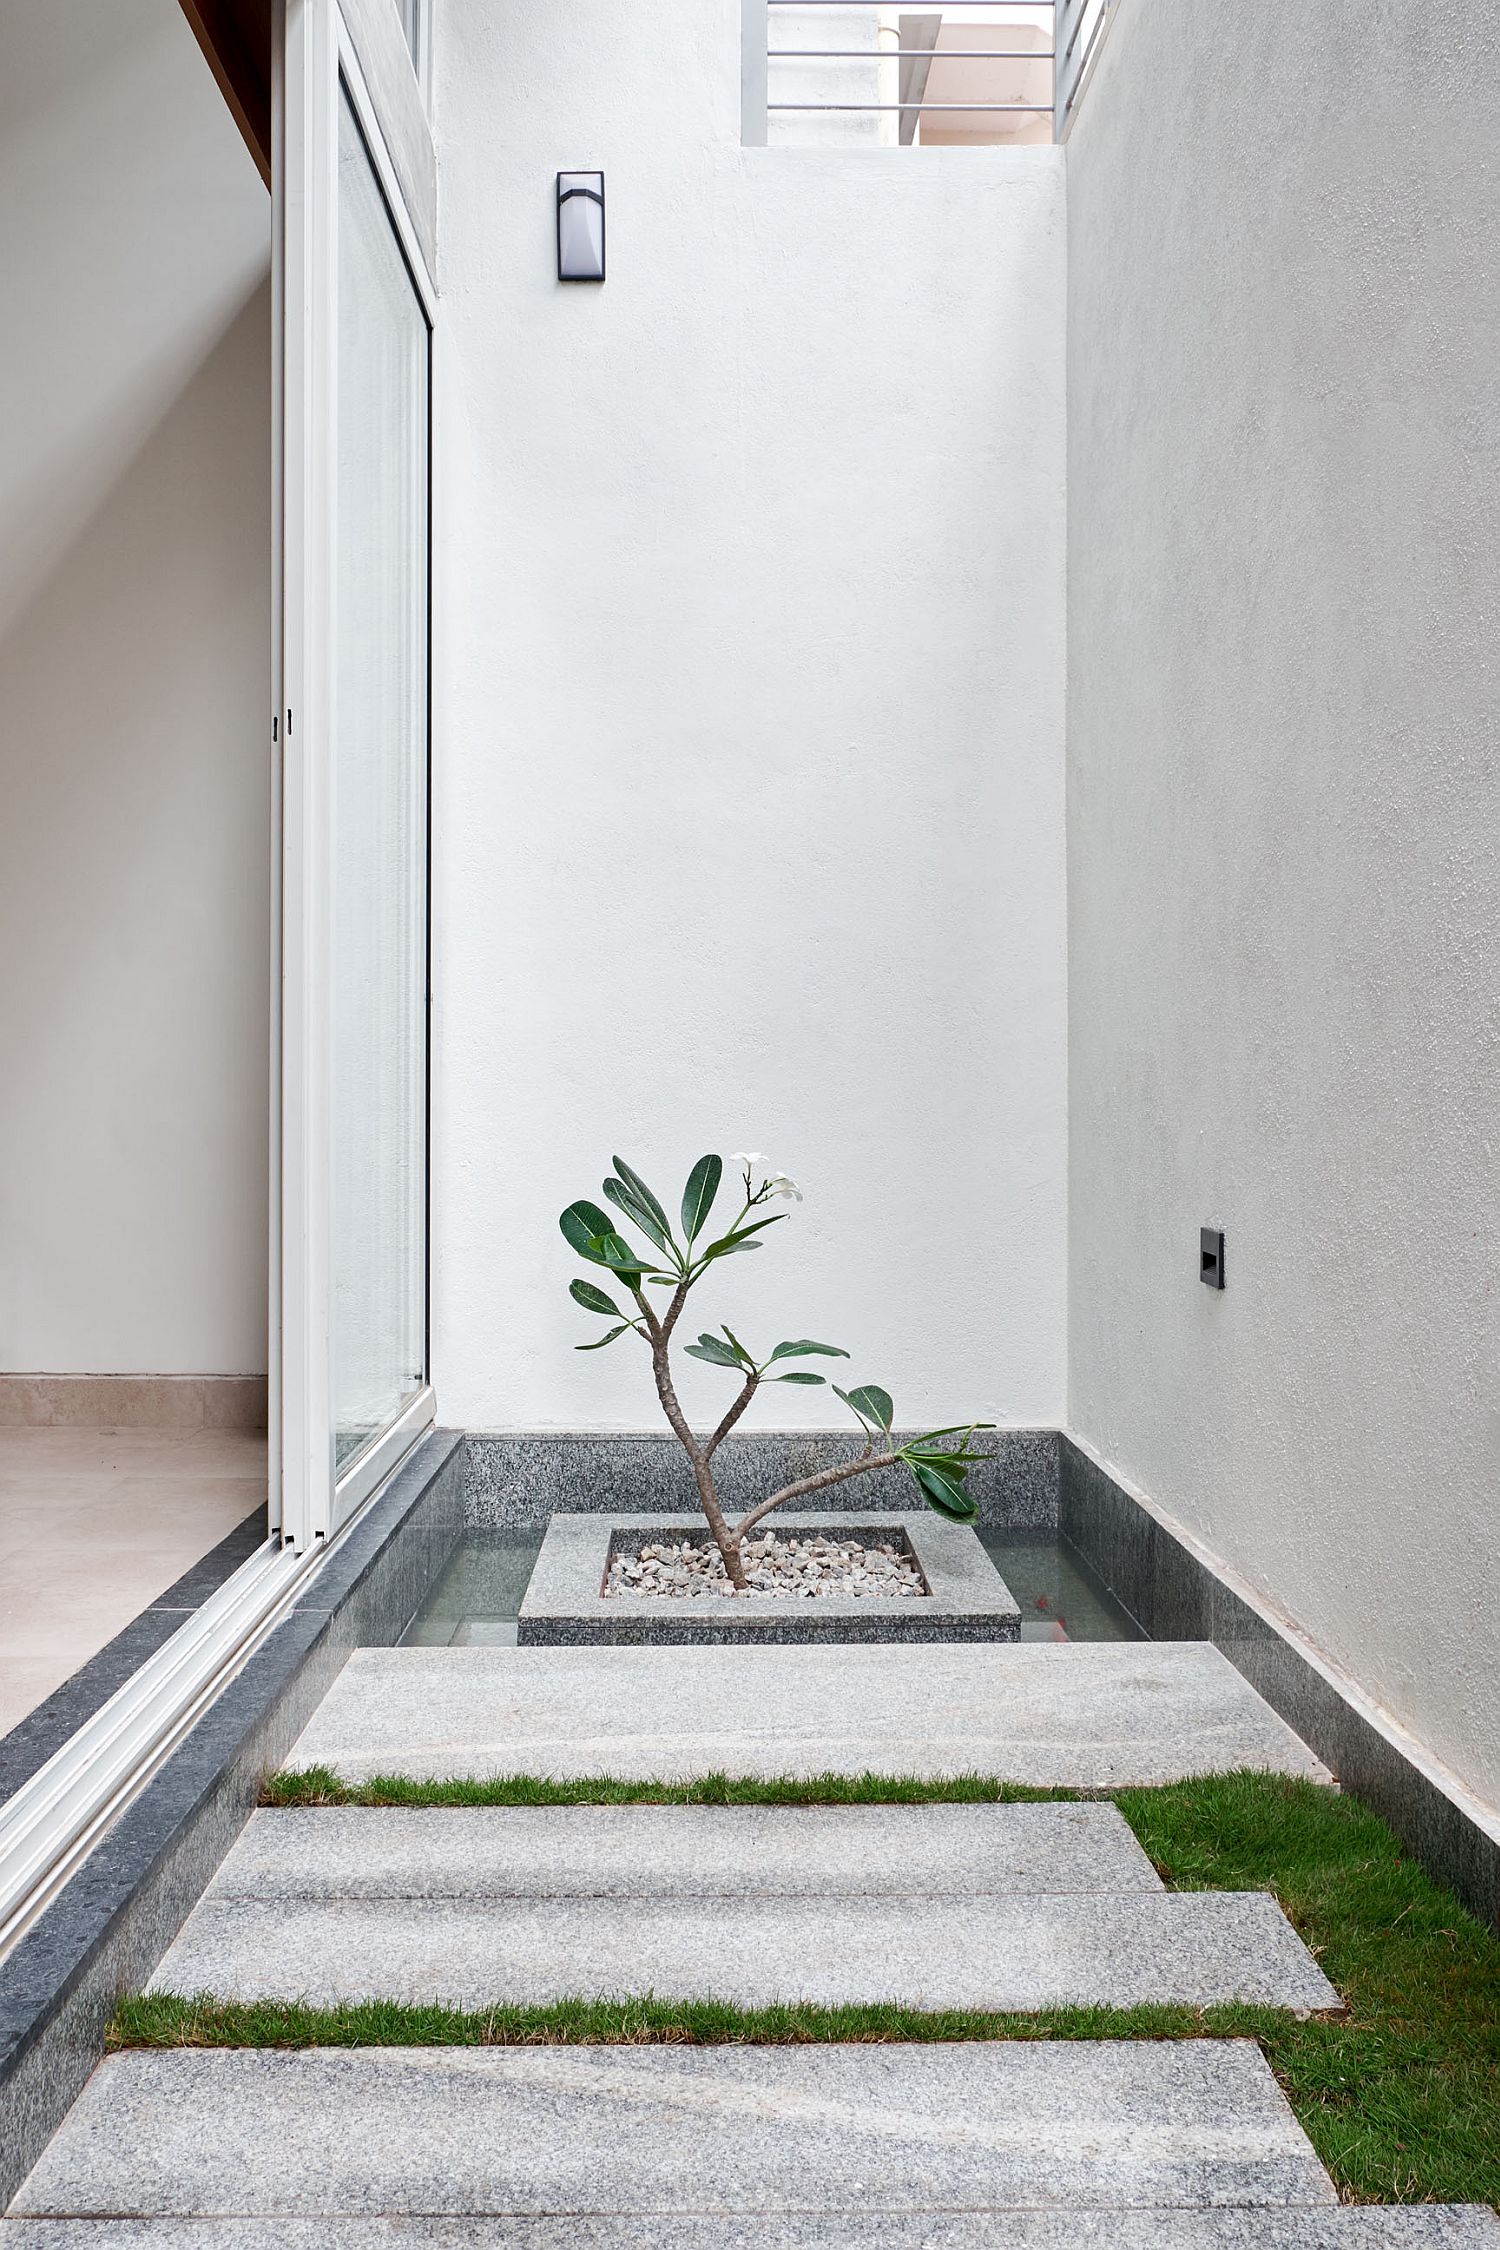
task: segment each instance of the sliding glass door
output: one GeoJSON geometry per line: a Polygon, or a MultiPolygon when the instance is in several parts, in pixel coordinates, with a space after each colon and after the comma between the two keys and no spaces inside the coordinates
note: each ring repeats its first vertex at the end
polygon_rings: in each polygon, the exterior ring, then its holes
{"type": "Polygon", "coordinates": [[[427,1362],[427,1050],[431,288],[338,0],[287,0],[282,104],[285,226],[282,248],[283,666],[282,1077],[280,1194],[282,1536],[301,1547],[331,1534],[432,1419],[427,1362]]]}
{"type": "Polygon", "coordinates": [[[425,317],[347,91],[340,87],[338,153],[335,627],[331,802],[331,1424],[335,1475],[343,1474],[418,1399],[426,1380],[426,902],[429,335],[425,317]]]}

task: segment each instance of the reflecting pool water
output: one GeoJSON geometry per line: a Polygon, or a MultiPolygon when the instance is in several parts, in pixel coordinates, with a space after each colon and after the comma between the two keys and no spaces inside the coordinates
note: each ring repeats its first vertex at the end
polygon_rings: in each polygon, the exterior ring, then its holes
{"type": "Polygon", "coordinates": [[[1146,1637],[1129,1613],[1119,1604],[1076,1549],[1059,1534],[1033,1530],[1013,1531],[979,1526],[979,1536],[1022,1611],[1021,1636],[1022,1641],[1103,1641],[1134,1640],[1146,1637]]]}

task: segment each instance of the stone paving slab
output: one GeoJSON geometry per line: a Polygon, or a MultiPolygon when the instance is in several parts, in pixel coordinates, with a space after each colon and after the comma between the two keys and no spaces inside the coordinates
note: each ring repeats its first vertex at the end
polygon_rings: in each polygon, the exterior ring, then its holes
{"type": "Polygon", "coordinates": [[[760,2007],[793,2001],[830,2007],[894,2002],[915,2008],[1023,2011],[1062,2005],[1100,2006],[1253,2004],[1309,2010],[1337,2009],[1339,1998],[1269,1895],[1204,1892],[1147,1896],[955,1899],[741,1899],[726,1913],[723,1901],[578,1899],[477,1902],[414,1898],[293,1901],[206,1900],[198,1906],[152,1978],[152,1989],[238,2000],[285,1999],[316,2005],[375,2000],[476,2010],[632,1994],[760,2007]]]}
{"type": "Polygon", "coordinates": [[[1246,2040],[914,2046],[136,2051],[105,2060],[11,2206],[15,2215],[339,2217],[564,2217],[572,2244],[587,2216],[775,2215],[771,2240],[794,2244],[805,2222],[836,2214],[859,2222],[865,2242],[876,2215],[919,2216],[928,2233],[945,2214],[1336,2204],[1334,2190],[1258,2049],[1246,2040]]]}
{"type": "Polygon", "coordinates": [[[695,2214],[644,2218],[402,2218],[0,2219],[0,2250],[468,2250],[735,2250],[1500,2250],[1500,2222],[1488,2206],[1430,2206],[1263,2210],[1010,2212],[935,2217],[695,2214]]]}
{"type": "Polygon", "coordinates": [[[327,1764],[351,1782],[386,1773],[433,1778],[523,1773],[560,1779],[597,1775],[675,1781],[717,1771],[747,1777],[865,1772],[941,1777],[981,1770],[1024,1784],[1094,1788],[1163,1782],[1201,1773],[1253,1766],[1328,1781],[1327,1770],[1211,1643],[1176,1642],[794,1648],[366,1649],[354,1651],[289,1756],[289,1765],[327,1764]]]}
{"type": "Polygon", "coordinates": [[[1111,1803],[810,1807],[327,1808],[255,1812],[205,1894],[211,1899],[299,1900],[396,1897],[433,1899],[594,1898],[907,1897],[1161,1892],[1162,1882],[1128,1824],[1111,1803]]]}

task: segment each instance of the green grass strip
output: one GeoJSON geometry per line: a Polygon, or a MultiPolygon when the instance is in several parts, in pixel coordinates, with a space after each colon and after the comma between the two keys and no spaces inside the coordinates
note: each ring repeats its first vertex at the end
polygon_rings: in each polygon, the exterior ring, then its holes
{"type": "Polygon", "coordinates": [[[1407,1857],[1390,1829],[1355,1798],[1303,1781],[1243,1773],[1115,1793],[1115,1802],[1173,1889],[1270,1890],[1347,2003],[1344,2020],[1282,2018],[1255,2034],[1323,2162],[1345,2194],[1356,2200],[1500,2202],[1500,1931],[1484,1925],[1407,1857]]]}
{"type": "Polygon", "coordinates": [[[1278,2011],[1252,2008],[1066,2008],[1035,2013],[929,2012],[893,2004],[829,2007],[793,2004],[751,2010],[711,2001],[670,2001],[649,1994],[611,1999],[566,1999],[547,2005],[466,2011],[378,2002],[314,2009],[290,2002],[222,2002],[209,1995],[148,1994],[122,2001],[108,2037],[111,2047],[249,2047],[295,2049],[315,2047],[679,2044],[939,2043],[1032,2040],[1169,2039],[1209,2036],[1259,2036],[1277,2020],[1278,2011]]]}
{"type": "Polygon", "coordinates": [[[804,1778],[739,1779],[717,1771],[682,1784],[624,1781],[601,1775],[560,1782],[523,1774],[480,1780],[377,1776],[362,1784],[345,1784],[328,1767],[313,1767],[276,1774],[265,1784],[260,1801],[263,1807],[286,1809],[335,1807],[551,1807],[584,1805],[737,1806],[805,1806],[884,1804],[1076,1802],[1081,1793],[1075,1789],[1029,1787],[974,1773],[935,1782],[913,1778],[830,1773],[804,1778]]]}
{"type": "MultiPolygon", "coordinates": [[[[1500,1933],[1481,1924],[1407,1858],[1387,1826],[1354,1799],[1310,1783],[1254,1772],[1109,1793],[1172,1888],[1272,1891],[1347,2003],[1345,2018],[1305,2017],[1265,2008],[1058,2009],[1031,2014],[927,2013],[895,2006],[750,2010],[648,1997],[469,2013],[378,2004],[323,2010],[153,1995],[123,2001],[110,2037],[114,2046],[258,2046],[669,2042],[676,2043],[1249,2037],[1258,2040],[1322,2161],[1347,2200],[1500,2202],[1500,1933]]],[[[716,1776],[677,1789],[616,1782],[373,1783],[347,1790],[328,1772],[281,1777],[266,1796],[274,1804],[809,1804],[1067,1801],[1081,1792],[1024,1789],[976,1774],[942,1784],[868,1776],[742,1783],[716,1776]]]]}

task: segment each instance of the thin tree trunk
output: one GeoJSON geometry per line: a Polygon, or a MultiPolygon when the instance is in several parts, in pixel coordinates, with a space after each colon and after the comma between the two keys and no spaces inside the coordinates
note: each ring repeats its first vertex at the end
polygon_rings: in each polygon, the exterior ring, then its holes
{"type": "Polygon", "coordinates": [[[862,1458],[854,1463],[832,1468],[784,1487],[748,1512],[735,1528],[733,1535],[740,1542],[764,1516],[788,1501],[829,1487],[859,1475],[898,1465],[901,1458],[894,1451],[862,1458]]]}
{"type": "Polygon", "coordinates": [[[681,1409],[672,1379],[669,1355],[670,1335],[686,1295],[686,1288],[678,1287],[664,1320],[659,1321],[642,1294],[637,1296],[648,1323],[656,1387],[666,1418],[690,1458],[703,1510],[736,1594],[749,1592],[740,1553],[740,1537],[729,1526],[719,1502],[708,1453],[700,1446],[681,1409]]]}

